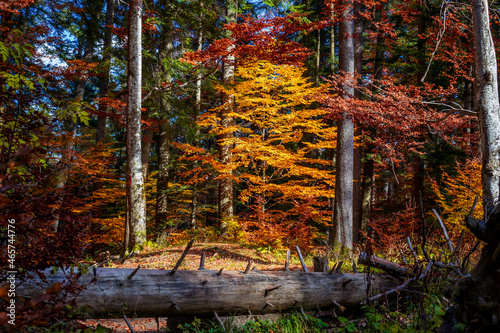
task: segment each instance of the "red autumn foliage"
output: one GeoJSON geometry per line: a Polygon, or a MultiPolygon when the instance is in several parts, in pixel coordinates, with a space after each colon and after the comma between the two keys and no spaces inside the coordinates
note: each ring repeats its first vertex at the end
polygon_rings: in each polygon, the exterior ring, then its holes
{"type": "Polygon", "coordinates": [[[242,22],[228,24],[224,27],[231,32],[231,38],[225,38],[214,41],[207,49],[201,51],[189,52],[184,57],[185,61],[196,63],[200,62],[213,65],[225,60],[228,55],[233,54],[238,61],[251,58],[268,61],[275,64],[289,64],[298,65],[302,64],[311,53],[311,51],[292,39],[299,32],[308,32],[325,26],[329,23],[325,21],[312,23],[305,23],[303,19],[304,15],[296,14],[290,14],[292,15],[267,18],[254,18],[249,16],[241,18],[242,22]]]}

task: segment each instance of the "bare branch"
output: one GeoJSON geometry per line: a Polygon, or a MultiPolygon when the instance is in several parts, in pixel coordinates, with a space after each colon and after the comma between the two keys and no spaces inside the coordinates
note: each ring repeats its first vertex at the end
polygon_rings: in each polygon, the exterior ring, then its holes
{"type": "Polygon", "coordinates": [[[447,15],[448,10],[448,6],[446,1],[443,1],[442,4],[441,8],[442,24],[442,29],[440,26],[438,37],[435,48],[431,55],[427,68],[421,80],[422,84],[424,82],[429,71],[435,55],[443,38],[444,34],[446,30],[446,21],[448,14],[447,15]]]}

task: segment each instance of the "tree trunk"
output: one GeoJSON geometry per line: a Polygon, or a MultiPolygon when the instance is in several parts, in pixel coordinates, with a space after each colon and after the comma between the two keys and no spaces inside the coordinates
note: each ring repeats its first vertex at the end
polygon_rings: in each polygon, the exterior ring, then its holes
{"type": "Polygon", "coordinates": [[[320,68],[321,60],[321,29],[317,29],[317,38],[316,45],[315,64],[315,78],[316,86],[320,87],[319,86],[320,84],[320,76],[321,72],[320,68]]]}
{"type": "Polygon", "coordinates": [[[419,215],[421,211],[424,208],[420,205],[423,204],[424,187],[425,167],[425,163],[420,155],[415,155],[413,162],[413,198],[415,205],[418,210],[419,215]]]}
{"type": "MultiPolygon", "coordinates": [[[[69,127],[67,133],[66,145],[65,146],[61,158],[61,163],[64,165],[58,176],[55,186],[56,189],[61,189],[65,187],[67,183],[69,175],[70,163],[72,158],[77,132],[77,123],[73,121],[70,116],[69,127]]],[[[85,46],[83,52],[83,60],[91,62],[94,51],[94,37],[89,35],[85,43],[85,46]]],[[[75,86],[74,99],[74,103],[81,103],[83,99],[85,91],[87,80],[78,80],[75,86]]],[[[54,222],[53,224],[54,232],[57,232],[61,227],[59,218],[59,214],[55,211],[54,216],[54,222]]],[[[58,203],[60,208],[64,203],[61,199],[58,203]]]]}
{"type": "Polygon", "coordinates": [[[468,324],[470,331],[475,332],[500,332],[500,286],[498,282],[500,278],[500,207],[498,203],[500,192],[500,107],[498,92],[497,69],[496,55],[490,28],[488,4],[486,0],[472,0],[473,31],[475,58],[475,86],[474,107],[479,116],[481,131],[483,200],[485,209],[484,221],[478,221],[471,218],[466,219],[467,225],[475,235],[486,243],[479,262],[472,272],[471,276],[462,280],[455,286],[454,295],[454,301],[459,304],[456,313],[457,319],[468,324]]]}
{"type": "MultiPolygon", "coordinates": [[[[353,188],[353,242],[357,244],[359,241],[362,211],[361,186],[362,154],[363,154],[361,145],[358,145],[358,147],[354,149],[353,172],[353,181],[354,179],[353,188]]],[[[357,80],[358,84],[361,84],[363,45],[363,20],[360,14],[361,8],[361,3],[356,2],[354,10],[355,10],[354,40],[354,57],[355,71],[357,75],[360,75],[357,80]]],[[[357,89],[353,95],[357,98],[362,98],[361,94],[357,89]]],[[[358,137],[361,135],[361,131],[359,127],[355,130],[355,136],[358,137]]]]}
{"type": "MultiPolygon", "coordinates": [[[[196,86],[196,102],[193,120],[195,124],[197,122],[201,113],[202,106],[201,102],[202,90],[202,74],[200,71],[197,75],[196,86]]],[[[198,187],[195,183],[193,186],[193,191],[191,205],[190,220],[189,225],[190,229],[196,229],[197,223],[197,218],[198,199],[197,201],[198,193],[198,187]]],[[[203,46],[203,30],[200,25],[200,30],[198,36],[198,51],[202,52],[203,46]]],[[[199,126],[196,126],[196,132],[194,145],[197,147],[199,146],[199,142],[200,130],[199,126]]],[[[196,169],[199,165],[198,161],[194,161],[195,167],[196,169]]]]}
{"type": "MultiPolygon", "coordinates": [[[[354,146],[354,125],[352,117],[345,112],[338,124],[336,163],[336,179],[333,228],[330,241],[332,244],[340,246],[342,250],[350,250],[353,246],[353,168],[354,146]]],[[[342,72],[347,75],[346,82],[343,87],[344,93],[343,97],[347,99],[354,95],[354,89],[352,81],[352,76],[355,72],[354,63],[354,45],[353,40],[354,26],[352,2],[348,0],[343,3],[348,7],[344,11],[342,20],[339,25],[340,30],[339,37],[339,67],[342,72]]]]}
{"type": "Polygon", "coordinates": [[[474,107],[479,116],[481,131],[482,175],[483,199],[486,214],[491,210],[500,197],[500,109],[498,92],[497,69],[496,55],[489,24],[488,4],[484,1],[474,0],[472,5],[473,9],[474,37],[475,61],[475,90],[474,107]]]}
{"type": "MultiPolygon", "coordinates": [[[[201,316],[210,316],[215,312],[220,315],[257,314],[291,311],[296,311],[300,309],[326,309],[334,307],[336,303],[346,307],[359,307],[367,297],[398,286],[400,282],[389,275],[371,275],[370,279],[367,274],[337,273],[333,274],[314,272],[309,273],[292,271],[251,271],[246,274],[239,271],[231,271],[219,273],[209,270],[187,271],[177,271],[173,276],[169,270],[159,270],[139,269],[132,278],[128,278],[134,270],[130,269],[102,268],[97,267],[94,274],[91,270],[87,275],[81,276],[78,282],[86,285],[86,289],[82,290],[76,299],[77,306],[85,306],[89,308],[88,314],[95,318],[106,318],[111,315],[126,315],[138,317],[178,317],[194,315],[201,316]]],[[[25,281],[15,292],[22,297],[33,297],[58,282],[67,281],[66,276],[59,270],[54,276],[50,270],[46,270],[47,282],[39,285],[33,281],[25,281]]]]}
{"type": "MultiPolygon", "coordinates": [[[[361,205],[360,233],[360,238],[362,234],[368,234],[369,218],[370,218],[371,202],[373,182],[374,170],[374,162],[372,157],[365,162],[363,172],[362,188],[361,205]]],[[[368,147],[367,154],[372,153],[372,147],[368,147]]]]}
{"type": "MultiPolygon", "coordinates": [[[[106,11],[104,41],[102,51],[102,60],[104,64],[104,71],[102,76],[99,81],[100,97],[108,97],[109,93],[110,67],[112,47],[112,38],[113,36],[111,28],[113,24],[114,18],[115,0],[107,0],[106,11]]],[[[106,126],[107,118],[106,114],[108,108],[105,102],[100,101],[98,108],[101,113],[98,117],[97,121],[96,136],[96,144],[105,143],[106,137],[106,126]]]]}
{"type": "Polygon", "coordinates": [[[168,187],[169,173],[170,147],[170,124],[165,120],[161,118],[160,131],[158,139],[158,166],[157,187],[156,210],[155,232],[158,238],[163,234],[162,229],[164,229],[166,225],[168,214],[168,195],[167,191],[168,187]]]}
{"type": "MultiPolygon", "coordinates": [[[[374,158],[372,157],[365,160],[363,168],[362,184],[361,205],[360,229],[360,234],[368,234],[369,230],[368,229],[372,198],[372,193],[374,174],[374,158]]],[[[384,32],[376,26],[374,27],[377,32],[377,40],[375,48],[375,57],[373,73],[376,85],[379,85],[383,77],[383,66],[385,38],[384,32]]],[[[381,19],[382,8],[377,8],[375,15],[375,19],[378,23],[381,19]]],[[[369,144],[368,145],[365,152],[365,156],[373,155],[373,145],[369,144]]],[[[376,129],[371,128],[369,132],[371,137],[376,137],[376,129]]],[[[387,10],[388,3],[384,5],[387,10]]]]}
{"type": "Polygon", "coordinates": [[[331,74],[335,74],[335,16],[334,5],[333,0],[330,5],[331,7],[331,11],[330,18],[331,22],[330,31],[330,68],[331,74]]]}
{"type": "Polygon", "coordinates": [[[141,154],[142,171],[144,180],[146,182],[148,176],[149,170],[149,165],[150,155],[153,139],[154,133],[154,129],[150,126],[143,131],[142,149],[141,154]]]}
{"type": "MultiPolygon", "coordinates": [[[[157,188],[156,211],[155,231],[157,238],[162,236],[167,220],[168,214],[168,193],[167,193],[169,177],[170,148],[171,134],[171,127],[168,119],[171,111],[171,106],[167,95],[164,92],[160,98],[161,115],[159,121],[159,127],[160,131],[158,139],[158,169],[157,188]]],[[[161,76],[167,82],[171,82],[171,76],[169,70],[163,67],[171,58],[173,50],[173,38],[172,21],[167,21],[164,26],[162,34],[163,42],[163,50],[161,50],[160,61],[161,71],[165,74],[161,76]]]]}
{"type": "MultiPolygon", "coordinates": [[[[228,222],[233,218],[234,212],[234,195],[233,182],[231,178],[231,174],[228,174],[219,180],[219,216],[222,235],[226,232],[228,222]]],[[[222,100],[223,109],[221,112],[221,125],[226,128],[232,127],[234,120],[229,114],[234,111],[234,96],[223,93],[222,100]]],[[[231,163],[232,159],[232,144],[223,141],[230,139],[233,135],[233,133],[219,135],[219,156],[220,162],[227,165],[231,163]]],[[[226,58],[223,68],[223,84],[230,84],[234,81],[235,61],[235,57],[231,53],[233,46],[230,46],[228,52],[229,54],[226,58]]],[[[237,11],[238,4],[237,0],[232,0],[227,2],[226,9],[226,23],[236,23],[237,11]]]]}
{"type": "Polygon", "coordinates": [[[142,59],[141,44],[142,26],[141,22],[142,6],[142,0],[131,0],[129,7],[129,20],[128,43],[129,48],[127,82],[128,89],[127,112],[127,136],[126,140],[127,152],[127,190],[129,199],[128,212],[128,221],[130,233],[128,242],[131,249],[135,247],[141,247],[145,244],[146,240],[145,198],[144,193],[144,182],[142,172],[141,149],[141,109],[142,59]]]}

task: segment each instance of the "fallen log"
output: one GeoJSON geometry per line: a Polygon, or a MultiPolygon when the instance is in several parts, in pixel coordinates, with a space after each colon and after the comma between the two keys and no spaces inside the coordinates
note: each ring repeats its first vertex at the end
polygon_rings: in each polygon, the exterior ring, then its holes
{"type": "MultiPolygon", "coordinates": [[[[137,317],[175,317],[195,315],[201,316],[216,313],[220,315],[261,314],[307,309],[326,309],[340,305],[346,307],[357,307],[368,297],[393,288],[399,285],[400,281],[388,275],[375,275],[344,273],[336,273],[284,271],[250,271],[246,273],[237,271],[225,271],[220,274],[216,271],[207,270],[187,271],[177,271],[173,276],[169,270],[98,268],[81,276],[77,282],[87,286],[76,298],[76,305],[86,307],[90,316],[96,318],[127,315],[137,317]]],[[[45,282],[29,280],[18,286],[17,294],[22,297],[34,297],[58,282],[67,282],[67,275],[60,271],[55,274],[46,269],[45,274],[47,278],[45,282]]]]}
{"type": "Polygon", "coordinates": [[[392,275],[399,276],[410,276],[414,275],[413,271],[405,267],[390,261],[381,258],[373,255],[370,255],[365,252],[361,252],[359,256],[358,263],[359,264],[376,268],[381,269],[392,275]]]}

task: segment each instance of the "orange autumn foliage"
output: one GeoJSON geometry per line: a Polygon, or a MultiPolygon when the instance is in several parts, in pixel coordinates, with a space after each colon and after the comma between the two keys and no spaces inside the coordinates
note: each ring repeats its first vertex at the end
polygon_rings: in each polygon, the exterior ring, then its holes
{"type": "MultiPolygon", "coordinates": [[[[109,145],[101,145],[95,146],[84,136],[73,138],[76,148],[70,152],[73,164],[64,170],[67,174],[67,182],[64,191],[83,184],[90,190],[89,195],[80,198],[80,204],[69,209],[76,216],[83,216],[88,217],[90,232],[87,242],[91,246],[99,244],[117,244],[122,241],[124,232],[125,206],[125,181],[117,176],[115,171],[110,166],[115,158],[119,149],[113,148],[109,145]]],[[[68,137],[63,135],[52,148],[62,150],[68,137]]]]}
{"type": "Polygon", "coordinates": [[[218,142],[220,145],[231,145],[232,163],[223,164],[211,153],[189,145],[179,145],[188,155],[186,159],[199,161],[213,169],[220,180],[226,177],[234,179],[239,187],[239,200],[251,211],[238,217],[240,228],[233,228],[241,240],[245,238],[252,244],[258,245],[300,244],[307,247],[315,233],[315,227],[325,227],[330,221],[330,213],[324,209],[326,200],[334,195],[334,177],[330,167],[331,161],[320,158],[325,151],[335,147],[336,130],[322,120],[328,112],[317,107],[316,96],[325,90],[321,87],[316,87],[303,76],[305,69],[290,65],[276,65],[269,62],[252,60],[247,62],[236,70],[237,83],[231,86],[219,86],[220,92],[235,96],[236,107],[228,116],[234,119],[233,126],[225,127],[220,124],[219,113],[226,105],[211,110],[203,115],[198,123],[201,127],[209,129],[209,134],[217,136],[227,132],[234,133],[231,137],[218,142]]]}
{"type": "Polygon", "coordinates": [[[482,197],[481,172],[481,165],[479,160],[470,160],[463,164],[459,164],[457,168],[457,174],[452,176],[445,172],[443,174],[443,178],[440,185],[436,182],[431,183],[432,189],[436,196],[436,201],[439,206],[439,211],[448,230],[450,237],[456,241],[459,237],[462,230],[465,230],[466,234],[471,241],[475,238],[465,225],[464,218],[468,215],[473,203],[476,194],[479,198],[473,217],[480,219],[482,218],[483,208],[481,197],[482,197]]]}

